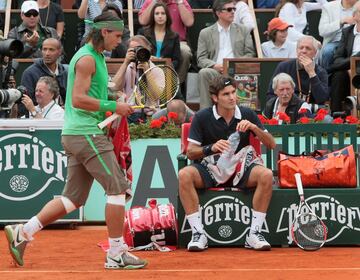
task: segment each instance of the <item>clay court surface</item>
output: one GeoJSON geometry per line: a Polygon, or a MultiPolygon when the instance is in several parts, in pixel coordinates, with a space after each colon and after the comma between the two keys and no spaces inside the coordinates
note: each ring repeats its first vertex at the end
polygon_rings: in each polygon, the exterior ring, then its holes
{"type": "Polygon", "coordinates": [[[149,264],[145,269],[129,271],[108,271],[103,268],[103,261],[105,254],[96,244],[101,241],[106,240],[107,236],[105,226],[86,226],[71,230],[61,230],[57,229],[45,230],[36,235],[36,239],[27,247],[24,267],[15,267],[8,252],[6,238],[2,231],[0,235],[0,279],[32,279],[36,280],[55,279],[155,279],[228,279],[258,279],[267,280],[278,279],[291,280],[300,279],[304,280],[311,279],[360,279],[360,247],[327,247],[315,252],[304,252],[297,248],[274,248],[269,252],[257,252],[241,248],[211,248],[202,253],[189,253],[183,249],[165,253],[155,251],[149,252],[136,252],[137,255],[147,259],[149,264]]]}

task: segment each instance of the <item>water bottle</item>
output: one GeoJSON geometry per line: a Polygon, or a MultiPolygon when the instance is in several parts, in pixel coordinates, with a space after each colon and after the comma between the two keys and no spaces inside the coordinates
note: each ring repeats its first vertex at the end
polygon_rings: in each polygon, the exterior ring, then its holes
{"type": "Polygon", "coordinates": [[[234,155],[237,148],[239,144],[240,140],[240,133],[237,131],[230,135],[228,139],[230,143],[230,148],[223,152],[222,153],[218,160],[217,164],[218,168],[227,168],[228,164],[229,165],[231,157],[234,155]]]}

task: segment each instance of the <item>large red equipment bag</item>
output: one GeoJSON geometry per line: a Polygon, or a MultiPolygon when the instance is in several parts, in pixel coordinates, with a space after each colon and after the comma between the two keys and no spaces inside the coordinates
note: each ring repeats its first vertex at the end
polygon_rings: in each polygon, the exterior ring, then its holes
{"type": "Polygon", "coordinates": [[[178,230],[176,216],[174,206],[170,203],[157,205],[155,200],[151,200],[149,203],[150,208],[142,207],[134,207],[126,211],[124,226],[124,240],[129,247],[142,247],[154,243],[161,246],[177,246],[178,234],[178,230]]]}
{"type": "Polygon", "coordinates": [[[356,161],[352,144],[342,149],[333,152],[321,151],[316,151],[309,155],[291,155],[279,152],[278,168],[279,186],[282,188],[296,188],[294,173],[301,173],[302,182],[304,187],[345,187],[349,188],[357,186],[356,161]]]}

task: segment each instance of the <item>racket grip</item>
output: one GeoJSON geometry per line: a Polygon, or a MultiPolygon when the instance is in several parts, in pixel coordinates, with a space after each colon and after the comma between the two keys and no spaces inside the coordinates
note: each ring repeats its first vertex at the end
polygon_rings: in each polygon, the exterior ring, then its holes
{"type": "Polygon", "coordinates": [[[119,115],[115,113],[113,114],[98,124],[98,126],[101,130],[102,129],[108,125],[108,124],[112,122],[120,116],[121,115],[119,115]]]}
{"type": "Polygon", "coordinates": [[[304,192],[303,191],[303,186],[301,178],[301,174],[299,173],[295,173],[296,186],[297,186],[298,192],[300,196],[303,196],[304,192]]]}

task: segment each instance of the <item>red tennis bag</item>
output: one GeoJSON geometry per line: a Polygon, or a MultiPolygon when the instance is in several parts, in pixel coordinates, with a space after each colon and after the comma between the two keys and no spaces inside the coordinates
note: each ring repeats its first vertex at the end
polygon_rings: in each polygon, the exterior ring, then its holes
{"type": "Polygon", "coordinates": [[[178,232],[176,216],[174,207],[171,203],[158,205],[155,200],[149,200],[149,207],[134,207],[126,211],[124,226],[124,239],[128,246],[141,249],[152,249],[153,245],[159,250],[159,246],[177,246],[178,232]]]}

